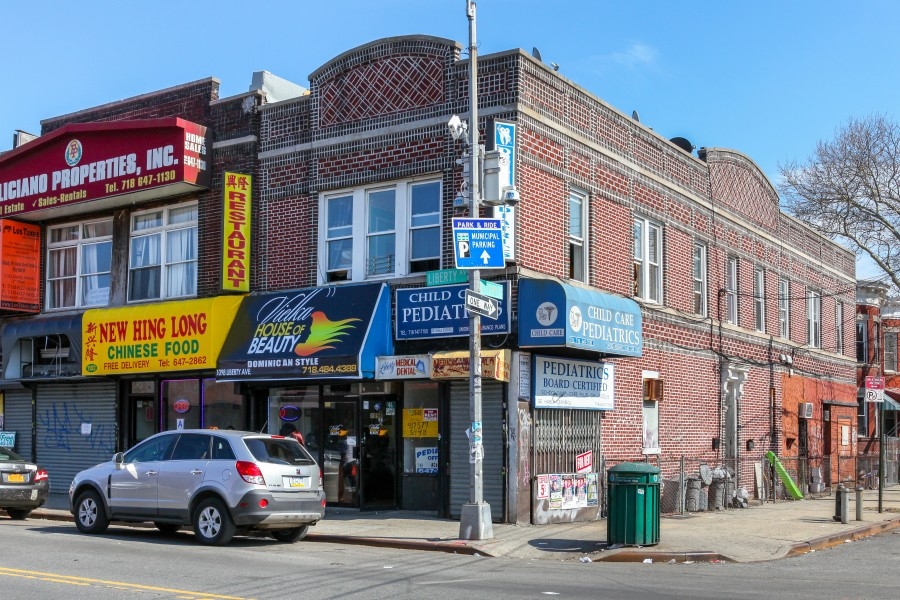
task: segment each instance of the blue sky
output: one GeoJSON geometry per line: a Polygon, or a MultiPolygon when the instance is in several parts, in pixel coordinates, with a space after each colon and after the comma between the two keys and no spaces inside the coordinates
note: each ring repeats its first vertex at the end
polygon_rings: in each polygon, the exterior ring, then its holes
{"type": "MultiPolygon", "coordinates": [[[[726,147],[747,154],[776,185],[779,165],[808,158],[819,140],[828,139],[850,118],[882,113],[892,118],[900,93],[898,76],[900,3],[890,0],[710,2],[575,0],[481,0],[476,3],[479,56],[515,48],[539,48],[545,62],[560,64],[560,73],[629,116],[636,109],[643,123],[665,137],[685,137],[698,147],[726,147]]],[[[265,70],[306,87],[310,73],[342,52],[382,37],[423,33],[468,43],[465,0],[362,0],[235,2],[231,0],[179,2],[163,0],[151,2],[34,0],[4,3],[0,36],[0,151],[10,149],[15,129],[38,133],[42,119],[211,76],[220,78],[223,98],[247,91],[254,71],[265,70]]]]}

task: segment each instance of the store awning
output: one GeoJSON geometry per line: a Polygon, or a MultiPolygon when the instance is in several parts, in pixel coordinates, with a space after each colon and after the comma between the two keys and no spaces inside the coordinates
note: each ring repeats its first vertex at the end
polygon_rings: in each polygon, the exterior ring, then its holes
{"type": "Polygon", "coordinates": [[[74,376],[81,375],[82,313],[46,317],[30,318],[7,322],[3,328],[2,339],[2,366],[4,379],[30,378],[39,377],[74,376]],[[27,340],[27,345],[20,344],[20,340],[27,340]]]}
{"type": "Polygon", "coordinates": [[[884,397],[884,402],[883,411],[900,411],[900,389],[896,388],[892,389],[886,387],[884,397]]]}
{"type": "Polygon", "coordinates": [[[520,347],[563,347],[594,351],[607,355],[631,356],[642,357],[642,313],[639,305],[632,300],[592,289],[568,284],[552,279],[519,279],[518,337],[520,347]]]}
{"type": "Polygon", "coordinates": [[[390,289],[385,283],[329,286],[246,296],[243,300],[217,361],[217,379],[221,381],[266,380],[313,380],[327,378],[374,378],[376,356],[392,354],[390,289]]]}

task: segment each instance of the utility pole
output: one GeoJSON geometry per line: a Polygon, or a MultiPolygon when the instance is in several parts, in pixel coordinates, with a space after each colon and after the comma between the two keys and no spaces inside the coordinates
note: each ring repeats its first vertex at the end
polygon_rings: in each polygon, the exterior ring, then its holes
{"type": "MultiPolygon", "coordinates": [[[[469,540],[493,539],[493,534],[490,507],[483,499],[483,470],[482,381],[481,348],[481,316],[470,310],[470,376],[469,387],[471,424],[469,431],[470,459],[470,502],[462,506],[459,538],[469,540]]],[[[469,91],[470,113],[469,121],[470,141],[470,161],[468,189],[471,195],[471,218],[477,219],[480,215],[481,197],[479,158],[480,154],[478,116],[477,56],[476,31],[476,3],[471,0],[466,0],[466,12],[469,23],[469,91]]],[[[469,270],[468,288],[474,293],[480,293],[480,270],[469,270]]]]}

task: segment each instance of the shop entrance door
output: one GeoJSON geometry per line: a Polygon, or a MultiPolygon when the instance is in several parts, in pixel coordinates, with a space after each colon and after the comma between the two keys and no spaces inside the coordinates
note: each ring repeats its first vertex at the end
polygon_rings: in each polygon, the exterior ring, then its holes
{"type": "Polygon", "coordinates": [[[373,509],[397,506],[397,478],[396,474],[397,450],[397,400],[395,396],[369,396],[362,399],[362,458],[361,462],[362,488],[361,509],[373,509]]]}
{"type": "Polygon", "coordinates": [[[324,401],[322,411],[322,422],[324,426],[324,440],[322,458],[322,465],[325,491],[328,503],[349,506],[357,506],[359,502],[360,440],[357,433],[358,419],[358,408],[357,399],[324,401]]]}

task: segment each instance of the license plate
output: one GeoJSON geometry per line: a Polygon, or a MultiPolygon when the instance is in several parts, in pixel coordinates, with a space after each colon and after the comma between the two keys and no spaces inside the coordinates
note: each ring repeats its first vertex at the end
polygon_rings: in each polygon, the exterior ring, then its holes
{"type": "Polygon", "coordinates": [[[24,474],[16,473],[8,474],[8,482],[13,483],[24,483],[25,479],[24,474]]]}
{"type": "Polygon", "coordinates": [[[285,478],[287,482],[287,486],[291,488],[302,489],[309,487],[309,477],[296,477],[293,476],[285,478]]]}

